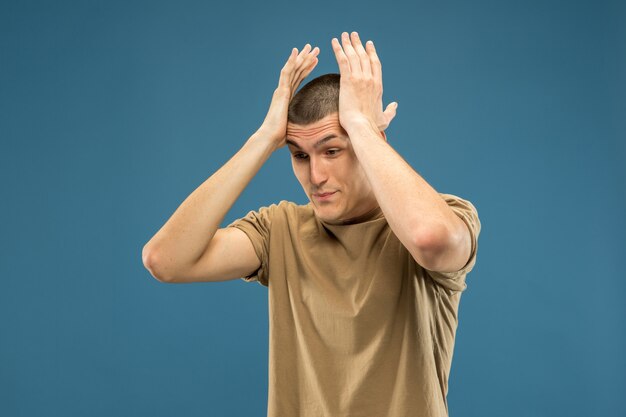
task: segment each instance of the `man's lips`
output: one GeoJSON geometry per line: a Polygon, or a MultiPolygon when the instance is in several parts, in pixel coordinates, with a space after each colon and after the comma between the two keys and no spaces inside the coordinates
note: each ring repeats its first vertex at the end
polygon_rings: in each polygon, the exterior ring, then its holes
{"type": "Polygon", "coordinates": [[[323,199],[329,197],[337,192],[335,191],[333,192],[315,193],[314,192],[313,196],[319,199],[323,199]]]}

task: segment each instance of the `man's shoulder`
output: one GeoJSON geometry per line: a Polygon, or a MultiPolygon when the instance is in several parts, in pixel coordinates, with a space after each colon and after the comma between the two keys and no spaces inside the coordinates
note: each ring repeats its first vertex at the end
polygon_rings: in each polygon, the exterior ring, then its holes
{"type": "Polygon", "coordinates": [[[289,222],[306,220],[314,217],[314,211],[310,203],[304,204],[300,204],[292,201],[284,200],[280,200],[279,202],[260,207],[256,212],[263,217],[267,217],[273,220],[276,219],[283,219],[289,222]]]}
{"type": "Polygon", "coordinates": [[[272,204],[275,205],[284,209],[297,210],[305,210],[309,208],[310,208],[310,204],[300,204],[292,201],[286,200],[281,200],[277,203],[272,204]]]}
{"type": "Polygon", "coordinates": [[[261,207],[256,211],[264,211],[268,210],[279,211],[303,211],[309,209],[310,204],[299,204],[295,202],[287,200],[281,200],[278,202],[272,203],[261,207]]]}
{"type": "Polygon", "coordinates": [[[289,230],[293,233],[298,234],[300,229],[306,225],[312,225],[316,224],[314,211],[310,204],[299,204],[292,201],[284,200],[278,202],[269,204],[248,212],[245,216],[235,220],[227,226],[249,229],[253,229],[265,233],[269,233],[271,229],[277,231],[281,230],[285,231],[289,230]]]}
{"type": "Polygon", "coordinates": [[[272,216],[279,216],[283,217],[290,222],[298,220],[304,220],[312,218],[314,215],[314,211],[310,203],[305,204],[301,204],[291,201],[285,200],[281,200],[277,203],[273,203],[267,209],[273,211],[272,216]]]}
{"type": "Polygon", "coordinates": [[[272,234],[275,236],[287,236],[291,239],[299,239],[304,235],[308,236],[317,232],[318,226],[313,208],[310,203],[306,204],[300,204],[292,201],[282,200],[281,201],[264,206],[252,211],[241,221],[253,223],[265,231],[268,235],[272,234]]]}

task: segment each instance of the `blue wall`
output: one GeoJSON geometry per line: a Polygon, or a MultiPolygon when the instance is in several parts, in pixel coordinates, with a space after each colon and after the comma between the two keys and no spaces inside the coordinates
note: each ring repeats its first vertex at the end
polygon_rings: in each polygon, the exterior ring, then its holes
{"type": "MultiPolygon", "coordinates": [[[[435,189],[471,200],[478,209],[482,224],[477,265],[468,276],[468,289],[463,295],[448,398],[451,416],[626,416],[626,277],[624,272],[626,184],[626,7],[618,1],[539,1],[289,2],[157,2],[123,1],[0,2],[0,175],[2,179],[0,275],[0,416],[265,416],[267,396],[267,288],[239,280],[205,284],[169,285],[156,281],[142,265],[141,248],[191,192],[221,166],[262,123],[280,70],[292,47],[301,48],[307,42],[321,47],[320,62],[310,77],[338,71],[329,40],[351,29],[375,41],[383,66],[385,103],[399,101],[398,115],[387,132],[390,142],[435,189]]],[[[291,172],[288,154],[283,148],[271,158],[233,208],[224,223],[283,198],[305,203],[306,198],[291,172]]]]}

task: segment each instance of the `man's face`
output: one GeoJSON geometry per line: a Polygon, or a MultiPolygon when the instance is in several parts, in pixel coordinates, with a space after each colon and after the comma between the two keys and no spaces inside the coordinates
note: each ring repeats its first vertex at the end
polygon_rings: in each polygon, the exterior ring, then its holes
{"type": "Polygon", "coordinates": [[[355,218],[372,210],[378,206],[377,202],[365,173],[355,154],[347,134],[340,124],[337,112],[333,113],[318,121],[307,125],[287,124],[287,145],[291,154],[293,170],[314,208],[316,215],[321,219],[330,223],[339,223],[355,218]]]}

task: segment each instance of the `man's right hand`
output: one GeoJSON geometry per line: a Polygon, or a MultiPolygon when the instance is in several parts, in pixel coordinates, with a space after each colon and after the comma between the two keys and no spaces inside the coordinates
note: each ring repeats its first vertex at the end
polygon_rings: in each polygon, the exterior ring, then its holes
{"type": "Polygon", "coordinates": [[[258,132],[271,140],[275,143],[275,150],[285,145],[288,109],[289,104],[293,96],[301,83],[310,73],[314,68],[318,61],[319,47],[312,49],[310,44],[306,44],[299,54],[297,48],[293,48],[290,56],[281,71],[278,85],[273,94],[269,110],[258,132]]]}

